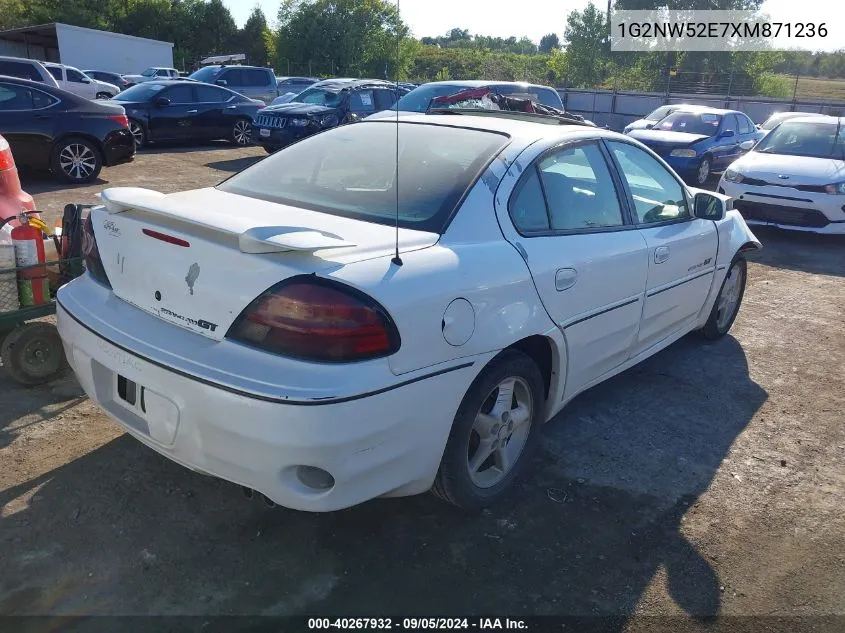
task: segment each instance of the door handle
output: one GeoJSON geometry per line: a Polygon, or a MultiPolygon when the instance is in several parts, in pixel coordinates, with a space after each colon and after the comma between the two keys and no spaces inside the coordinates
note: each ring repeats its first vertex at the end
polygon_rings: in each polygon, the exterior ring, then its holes
{"type": "Polygon", "coordinates": [[[196,109],[192,109],[194,110],[188,110],[187,113],[190,114],[196,113],[199,111],[196,109]]]}
{"type": "Polygon", "coordinates": [[[655,264],[660,264],[665,262],[669,259],[670,255],[670,251],[669,247],[665,246],[660,246],[655,249],[654,254],[654,260],[655,264]]]}
{"type": "Polygon", "coordinates": [[[233,105],[229,106],[225,109],[232,110],[233,110],[237,108],[237,106],[236,105],[233,105]]]}
{"type": "Polygon", "coordinates": [[[564,268],[557,270],[555,277],[555,286],[557,291],[563,291],[574,286],[577,281],[577,270],[570,268],[564,268]]]}

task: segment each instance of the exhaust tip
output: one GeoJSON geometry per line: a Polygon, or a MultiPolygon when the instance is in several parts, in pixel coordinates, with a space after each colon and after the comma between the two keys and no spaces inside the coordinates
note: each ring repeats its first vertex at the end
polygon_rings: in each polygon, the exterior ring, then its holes
{"type": "Polygon", "coordinates": [[[254,492],[252,489],[245,486],[241,486],[241,490],[245,497],[247,498],[251,498],[254,496],[254,492]]]}

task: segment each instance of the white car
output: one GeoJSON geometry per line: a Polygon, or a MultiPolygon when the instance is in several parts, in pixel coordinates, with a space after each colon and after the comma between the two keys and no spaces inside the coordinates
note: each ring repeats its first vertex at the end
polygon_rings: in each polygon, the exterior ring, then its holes
{"type": "Polygon", "coordinates": [[[129,74],[123,75],[123,78],[132,85],[136,85],[140,83],[144,83],[149,81],[176,78],[180,77],[180,73],[177,69],[164,67],[151,67],[146,69],[139,74],[129,74]]]}
{"type": "Polygon", "coordinates": [[[719,184],[719,191],[733,198],[735,206],[750,224],[764,224],[792,230],[845,235],[845,126],[842,118],[811,116],[790,119],[780,124],[757,144],[753,150],[733,163],[724,173],[719,184]]]}
{"type": "Polygon", "coordinates": [[[93,79],[74,67],[56,63],[42,62],[46,69],[54,77],[59,88],[88,99],[108,99],[120,93],[121,89],[115,85],[93,79]]]}
{"type": "Polygon", "coordinates": [[[331,129],[293,144],[214,187],[169,194],[135,188],[106,189],[86,224],[87,273],[58,291],[58,325],[68,358],[87,394],[138,440],[183,466],[234,482],[288,508],[329,512],[377,497],[412,495],[431,489],[453,504],[473,508],[497,499],[509,489],[539,442],[539,428],[580,392],[640,362],[695,329],[712,339],[726,334],[738,312],[746,283],[744,251],[761,245],[723,195],[691,189],[653,153],[629,137],[582,124],[550,125],[525,120],[526,114],[499,112],[482,115],[400,114],[400,122],[372,121],[331,129]]]}
{"type": "Polygon", "coordinates": [[[823,117],[827,115],[816,113],[792,112],[778,112],[771,115],[764,123],[757,126],[758,129],[762,131],[769,132],[783,122],[791,119],[809,117],[823,117]]]}

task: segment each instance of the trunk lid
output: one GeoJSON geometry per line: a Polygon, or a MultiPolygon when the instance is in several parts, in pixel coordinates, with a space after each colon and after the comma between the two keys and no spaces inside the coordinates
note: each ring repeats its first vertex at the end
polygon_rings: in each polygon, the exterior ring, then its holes
{"type": "MultiPolygon", "coordinates": [[[[254,199],[210,188],[166,195],[146,189],[116,188],[102,192],[103,206],[92,209],[92,220],[100,255],[115,296],[168,322],[218,341],[223,338],[234,320],[253,299],[273,285],[295,275],[328,272],[357,261],[393,254],[397,231],[392,227],[254,199]]],[[[400,253],[426,248],[438,242],[439,234],[400,228],[399,233],[400,253]]]]}

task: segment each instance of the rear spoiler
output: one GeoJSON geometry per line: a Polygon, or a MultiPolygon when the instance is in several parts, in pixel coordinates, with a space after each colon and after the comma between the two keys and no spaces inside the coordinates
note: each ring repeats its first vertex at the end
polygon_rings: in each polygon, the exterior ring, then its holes
{"type": "Polygon", "coordinates": [[[165,218],[169,218],[235,237],[242,252],[256,254],[294,251],[307,252],[325,249],[351,247],[356,245],[336,235],[316,230],[285,226],[265,225],[244,226],[244,222],[231,214],[220,214],[208,209],[192,208],[181,202],[174,202],[162,193],[149,189],[129,187],[109,188],[98,194],[108,214],[118,214],[133,210],[137,210],[165,218]]]}

